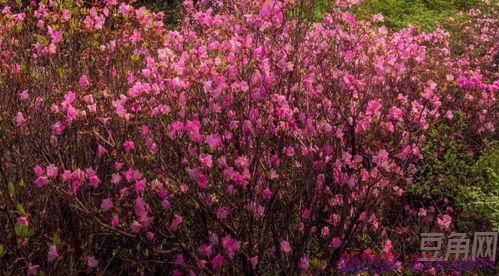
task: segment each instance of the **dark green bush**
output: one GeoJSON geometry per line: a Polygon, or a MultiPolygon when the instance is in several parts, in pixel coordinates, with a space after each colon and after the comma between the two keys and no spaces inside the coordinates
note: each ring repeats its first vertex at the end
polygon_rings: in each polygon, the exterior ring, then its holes
{"type": "Polygon", "coordinates": [[[480,229],[472,229],[478,225],[485,230],[499,230],[499,144],[496,140],[477,145],[471,138],[458,139],[449,137],[461,132],[467,128],[467,124],[464,120],[460,119],[459,114],[453,124],[443,124],[434,130],[430,132],[428,145],[424,150],[425,160],[420,164],[418,173],[415,182],[408,190],[410,197],[429,202],[447,197],[460,214],[455,226],[461,231],[476,231],[480,229]]]}

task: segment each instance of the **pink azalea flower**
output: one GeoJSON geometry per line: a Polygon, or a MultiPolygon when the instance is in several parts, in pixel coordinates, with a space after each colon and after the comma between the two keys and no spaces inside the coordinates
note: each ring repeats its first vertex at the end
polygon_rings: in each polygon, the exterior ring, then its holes
{"type": "Polygon", "coordinates": [[[59,31],[57,30],[53,30],[49,25],[48,30],[49,34],[51,38],[53,44],[58,44],[62,39],[62,33],[59,31]]]}
{"type": "Polygon", "coordinates": [[[130,39],[130,42],[134,43],[134,44],[140,41],[141,39],[141,33],[139,31],[135,30],[134,30],[132,35],[131,35],[129,39],[130,39]]]}
{"type": "Polygon", "coordinates": [[[91,256],[87,258],[87,266],[89,269],[93,269],[93,268],[97,267],[98,263],[98,260],[93,256],[91,256]]]}
{"type": "Polygon", "coordinates": [[[176,259],[175,262],[176,265],[181,266],[185,264],[185,262],[184,258],[182,254],[179,254],[176,259]]]}
{"type": "Polygon", "coordinates": [[[42,176],[45,172],[45,170],[41,167],[38,165],[36,165],[34,169],[33,167],[33,172],[35,173],[36,177],[42,176]]]}
{"type": "Polygon", "coordinates": [[[306,219],[310,218],[311,213],[310,210],[306,209],[304,209],[302,213],[302,218],[306,220],[306,219]]]}
{"type": "Polygon", "coordinates": [[[19,93],[19,99],[22,101],[24,101],[28,99],[29,98],[29,94],[27,89],[19,93]]]}
{"type": "Polygon", "coordinates": [[[206,135],[205,141],[212,150],[216,150],[219,146],[221,142],[221,140],[220,136],[216,135],[208,135],[207,137],[206,135]]]}
{"type": "Polygon", "coordinates": [[[69,105],[67,109],[67,117],[70,122],[75,120],[77,116],[77,112],[76,110],[73,106],[69,105]]]}
{"type": "Polygon", "coordinates": [[[97,188],[100,185],[101,181],[98,176],[94,175],[90,175],[88,181],[89,179],[89,183],[93,188],[97,188]]]}
{"type": "Polygon", "coordinates": [[[224,248],[228,256],[232,259],[236,252],[239,251],[240,247],[240,242],[236,240],[231,238],[230,236],[227,236],[222,239],[222,245],[224,248]]]}
{"type": "Polygon", "coordinates": [[[183,222],[183,217],[176,215],[175,216],[175,217],[172,222],[170,226],[170,230],[173,232],[174,232],[178,229],[179,225],[183,222]]]}
{"type": "Polygon", "coordinates": [[[105,198],[107,199],[103,199],[101,203],[101,207],[104,211],[108,211],[114,207],[114,205],[111,199],[109,198],[105,198]]]}
{"type": "Polygon", "coordinates": [[[308,257],[307,256],[303,256],[300,258],[299,265],[300,270],[305,271],[307,271],[309,267],[308,257]]]}
{"type": "Polygon", "coordinates": [[[380,22],[384,22],[384,16],[382,14],[378,13],[379,14],[374,14],[372,17],[372,21],[376,23],[380,22]]]}
{"type": "Polygon", "coordinates": [[[323,237],[327,237],[329,235],[330,231],[329,227],[325,226],[321,229],[321,234],[323,237]]]}
{"type": "Polygon", "coordinates": [[[445,117],[450,120],[454,119],[453,118],[453,114],[452,111],[448,110],[447,112],[446,110],[445,117]]]}
{"type": "Polygon", "coordinates": [[[132,224],[131,229],[133,233],[139,233],[142,227],[142,225],[137,221],[133,221],[132,224]]]}
{"type": "Polygon", "coordinates": [[[48,178],[45,176],[42,176],[38,177],[35,181],[36,186],[39,188],[41,188],[47,185],[48,183],[48,178]]]}
{"type": "Polygon", "coordinates": [[[111,220],[111,226],[115,228],[119,226],[120,222],[119,224],[119,218],[118,216],[114,215],[111,220]]]}
{"type": "Polygon", "coordinates": [[[53,134],[57,136],[61,135],[64,131],[66,127],[65,126],[65,125],[60,122],[56,122],[53,126],[52,124],[52,130],[53,134]]]}
{"type": "Polygon", "coordinates": [[[218,254],[211,260],[211,264],[213,268],[215,270],[223,266],[224,261],[224,257],[222,255],[218,254]]]}
{"type": "Polygon", "coordinates": [[[210,168],[212,167],[213,163],[212,159],[212,155],[206,154],[202,154],[199,156],[199,160],[205,167],[210,168]]]}
{"type": "Polygon", "coordinates": [[[249,258],[249,261],[253,269],[256,269],[258,262],[258,256],[254,256],[254,257],[249,258]]]}
{"type": "Polygon", "coordinates": [[[203,244],[198,248],[200,249],[198,249],[201,254],[205,256],[210,257],[212,254],[212,246],[207,244],[203,244]]]}
{"type": "Polygon", "coordinates": [[[427,212],[424,208],[419,208],[418,216],[421,217],[422,217],[426,216],[427,212]]]}
{"type": "Polygon", "coordinates": [[[49,248],[48,254],[47,256],[48,262],[53,262],[57,260],[59,256],[55,245],[51,245],[49,248]]]}
{"type": "Polygon", "coordinates": [[[97,152],[98,157],[101,157],[108,153],[108,150],[101,145],[98,145],[97,152]]]}
{"type": "Polygon", "coordinates": [[[203,174],[199,174],[197,183],[199,188],[203,189],[207,189],[208,187],[208,180],[207,176],[206,176],[203,174]]]}
{"type": "Polygon", "coordinates": [[[88,88],[90,83],[87,76],[86,75],[82,75],[79,80],[79,83],[82,88],[88,88]]]}
{"type": "Polygon", "coordinates": [[[17,127],[21,127],[26,121],[26,119],[24,117],[22,112],[18,112],[15,119],[16,125],[17,127]]]}
{"type": "Polygon", "coordinates": [[[28,267],[27,274],[29,276],[36,276],[38,273],[39,265],[31,265],[31,263],[28,267]]]}
{"type": "Polygon", "coordinates": [[[447,214],[440,216],[437,218],[437,222],[439,226],[442,230],[448,230],[452,221],[452,217],[447,214]]]}
{"type": "Polygon", "coordinates": [[[21,216],[17,218],[16,223],[16,224],[21,225],[29,226],[27,225],[29,225],[28,220],[25,216],[21,216]]]}
{"type": "Polygon", "coordinates": [[[135,145],[133,141],[125,141],[123,144],[123,146],[126,152],[129,152],[133,150],[134,148],[135,150],[135,145]]]}
{"type": "Polygon", "coordinates": [[[222,220],[226,219],[229,213],[229,209],[226,207],[221,207],[223,208],[219,208],[217,212],[217,218],[221,220],[222,220]]]}
{"type": "Polygon", "coordinates": [[[383,246],[383,251],[386,253],[390,253],[392,251],[393,247],[391,241],[392,240],[387,240],[385,243],[384,248],[383,246]]]}
{"type": "Polygon", "coordinates": [[[292,249],[291,248],[290,243],[285,240],[282,240],[280,243],[281,250],[285,253],[287,253],[291,252],[292,249]]]}
{"type": "Polygon", "coordinates": [[[272,192],[269,188],[265,188],[262,192],[262,194],[263,198],[267,200],[271,198],[272,196],[272,192]]]}
{"type": "Polygon", "coordinates": [[[53,164],[50,164],[46,169],[46,173],[49,178],[53,178],[57,177],[59,169],[53,164]]]}
{"type": "Polygon", "coordinates": [[[331,246],[335,249],[339,248],[342,244],[341,238],[340,240],[338,237],[334,237],[331,241],[331,246]]]}
{"type": "Polygon", "coordinates": [[[62,21],[66,22],[70,20],[71,18],[71,11],[67,10],[68,9],[63,9],[61,18],[62,20],[62,21]]]}

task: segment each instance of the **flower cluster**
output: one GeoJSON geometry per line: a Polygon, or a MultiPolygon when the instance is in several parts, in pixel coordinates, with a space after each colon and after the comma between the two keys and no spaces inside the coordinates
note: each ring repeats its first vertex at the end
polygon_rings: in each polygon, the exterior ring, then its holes
{"type": "MultiPolygon", "coordinates": [[[[290,16],[297,8],[295,1],[278,0],[185,1],[185,17],[178,30],[167,30],[162,23],[163,14],[135,7],[122,1],[104,1],[91,7],[67,6],[53,1],[3,9],[0,19],[0,154],[2,187],[24,182],[21,192],[5,192],[7,206],[24,215],[23,225],[35,232],[23,239],[23,249],[11,251],[9,258],[24,260],[29,274],[63,268],[63,263],[88,270],[122,267],[151,272],[167,270],[176,274],[197,273],[333,271],[347,249],[362,243],[362,235],[384,233],[392,225],[382,216],[390,202],[402,200],[423,157],[421,150],[433,125],[450,121],[457,112],[478,123],[467,133],[481,139],[495,132],[497,81],[491,70],[481,70],[486,62],[476,62],[473,56],[457,57],[451,54],[447,32],[422,33],[412,27],[393,33],[382,26],[382,15],[367,23],[342,10],[360,1],[336,1],[339,6],[318,23],[290,16]],[[28,253],[40,250],[47,253],[41,257],[28,253]]],[[[447,230],[452,218],[448,214],[430,220],[447,230]]],[[[497,53],[497,43],[492,43],[483,60],[497,53]]],[[[487,40],[497,42],[498,32],[489,31],[487,40]]]]}

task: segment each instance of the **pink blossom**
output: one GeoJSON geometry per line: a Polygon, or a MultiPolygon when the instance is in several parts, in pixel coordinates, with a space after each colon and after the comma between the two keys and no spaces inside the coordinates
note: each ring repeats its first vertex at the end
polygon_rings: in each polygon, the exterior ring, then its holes
{"type": "Polygon", "coordinates": [[[230,236],[227,236],[222,239],[222,245],[224,248],[228,256],[232,259],[236,252],[239,251],[240,247],[240,242],[236,240],[231,238],[230,236]]]}
{"type": "Polygon", "coordinates": [[[427,213],[425,209],[423,208],[419,208],[418,216],[421,217],[427,216],[426,215],[427,213]]]}
{"type": "Polygon", "coordinates": [[[341,239],[337,237],[334,237],[331,241],[331,246],[335,249],[339,249],[337,248],[341,247],[342,243],[341,239]]]}
{"type": "Polygon", "coordinates": [[[306,220],[306,219],[310,218],[311,212],[310,210],[306,209],[304,209],[302,213],[302,218],[306,220]]]}
{"type": "Polygon", "coordinates": [[[53,164],[50,164],[46,169],[46,173],[49,178],[53,178],[57,177],[59,169],[53,164]]]}
{"type": "Polygon", "coordinates": [[[281,252],[282,250],[284,253],[288,253],[291,252],[292,249],[291,248],[290,243],[285,240],[282,240],[280,243],[281,252]]]}
{"type": "Polygon", "coordinates": [[[115,215],[112,218],[111,222],[111,226],[115,228],[119,226],[119,217],[115,215]]]}
{"type": "Polygon", "coordinates": [[[67,111],[67,117],[70,122],[76,119],[77,115],[77,113],[76,109],[72,106],[70,106],[72,105],[68,106],[67,111]]]}
{"type": "Polygon", "coordinates": [[[453,118],[453,114],[452,111],[448,110],[447,112],[446,110],[445,117],[450,120],[454,119],[453,118]]]}
{"type": "Polygon", "coordinates": [[[321,229],[321,235],[325,237],[329,235],[330,231],[329,227],[325,226],[321,229]]]}
{"type": "Polygon", "coordinates": [[[386,240],[385,244],[383,248],[383,251],[386,253],[390,253],[392,251],[393,247],[391,241],[392,240],[386,240]]]}
{"type": "Polygon", "coordinates": [[[123,147],[127,153],[128,152],[129,152],[133,150],[134,148],[135,150],[135,145],[133,141],[126,141],[123,143],[123,147]]]}
{"type": "Polygon", "coordinates": [[[97,151],[97,155],[100,157],[101,157],[108,153],[108,150],[101,145],[98,145],[97,151]]]}
{"type": "Polygon", "coordinates": [[[98,263],[98,260],[93,256],[91,256],[87,258],[87,266],[89,269],[93,269],[93,268],[97,267],[98,263]]]}
{"type": "Polygon", "coordinates": [[[33,170],[34,174],[35,172],[36,177],[38,177],[42,176],[45,172],[45,170],[41,167],[38,165],[36,165],[33,170]]]}
{"type": "Polygon", "coordinates": [[[202,154],[199,156],[199,160],[205,167],[210,168],[211,168],[213,163],[212,158],[212,156],[208,154],[202,154]]]}
{"type": "Polygon", "coordinates": [[[47,185],[48,183],[48,178],[45,176],[42,176],[38,177],[35,181],[36,186],[39,188],[41,188],[47,185]]]}
{"type": "Polygon", "coordinates": [[[71,11],[67,10],[68,9],[63,9],[61,18],[62,20],[62,21],[66,22],[70,20],[71,18],[71,11]]]}
{"type": "Polygon", "coordinates": [[[97,188],[100,185],[101,181],[98,176],[94,175],[90,175],[92,176],[89,176],[89,183],[93,188],[97,188]]]}
{"type": "Polygon", "coordinates": [[[224,257],[222,255],[218,254],[211,260],[211,264],[213,268],[215,270],[223,266],[224,262],[224,257]]]}
{"type": "Polygon", "coordinates": [[[79,83],[82,88],[88,88],[90,83],[87,76],[86,75],[82,75],[79,80],[79,83]]]}
{"type": "Polygon", "coordinates": [[[137,221],[133,221],[132,224],[131,229],[133,233],[139,233],[141,231],[142,225],[137,221]]]}
{"type": "Polygon", "coordinates": [[[177,231],[177,230],[179,226],[183,221],[183,217],[176,215],[175,216],[170,226],[170,230],[173,232],[177,231]]]}
{"type": "Polygon", "coordinates": [[[204,174],[200,174],[199,173],[198,178],[197,184],[200,189],[207,189],[208,187],[208,180],[207,176],[204,175],[204,174]]]}
{"type": "Polygon", "coordinates": [[[222,207],[217,210],[217,218],[221,220],[222,220],[226,219],[229,213],[229,209],[226,207],[222,207]]]}
{"type": "Polygon", "coordinates": [[[271,198],[272,196],[272,192],[269,188],[265,188],[262,192],[262,194],[263,198],[267,200],[271,198]]]}
{"type": "Polygon", "coordinates": [[[178,254],[180,255],[177,255],[177,257],[175,261],[175,264],[181,266],[185,264],[185,262],[184,258],[182,254],[178,254]]]}
{"type": "Polygon", "coordinates": [[[203,244],[198,248],[200,249],[198,249],[201,254],[205,256],[210,257],[212,254],[212,246],[207,244],[203,244]]]}
{"type": "Polygon", "coordinates": [[[34,276],[38,275],[38,273],[39,265],[31,265],[31,263],[28,267],[27,274],[29,276],[34,276]]]}
{"type": "Polygon", "coordinates": [[[22,101],[26,101],[29,97],[28,89],[27,89],[23,90],[23,91],[19,93],[19,99],[22,101]]]}
{"type": "Polygon", "coordinates": [[[53,44],[58,44],[62,39],[62,33],[60,31],[56,30],[54,30],[50,27],[48,27],[48,31],[51,38],[53,44]]]}
{"type": "Polygon", "coordinates": [[[305,271],[307,271],[309,267],[309,263],[308,258],[307,256],[303,256],[300,258],[299,265],[300,270],[305,271]]]}
{"type": "Polygon", "coordinates": [[[26,121],[26,119],[24,117],[22,112],[18,112],[15,119],[16,125],[17,127],[21,127],[26,121]]]}
{"type": "Polygon", "coordinates": [[[108,211],[114,207],[114,205],[111,199],[109,198],[105,198],[107,199],[103,199],[101,203],[101,207],[104,211],[108,211]]]}
{"type": "Polygon", "coordinates": [[[27,226],[29,225],[28,220],[25,216],[21,216],[17,218],[16,223],[16,224],[21,225],[27,226]]]}
{"type": "Polygon", "coordinates": [[[384,22],[384,16],[382,14],[378,13],[379,14],[374,14],[372,17],[372,21],[376,23],[380,22],[384,22]]]}
{"type": "Polygon", "coordinates": [[[51,245],[49,248],[47,258],[48,262],[53,262],[57,260],[59,256],[55,245],[51,245]]]}
{"type": "Polygon", "coordinates": [[[447,214],[440,216],[437,218],[437,222],[439,226],[442,230],[448,230],[450,225],[452,222],[452,217],[447,214]]]}
{"type": "Polygon", "coordinates": [[[206,135],[205,141],[212,150],[216,150],[219,146],[221,142],[221,138],[217,135],[208,135],[207,137],[206,135]]]}
{"type": "Polygon", "coordinates": [[[131,35],[129,39],[130,39],[130,42],[135,43],[139,42],[141,39],[141,33],[139,31],[135,30],[134,30],[132,35],[131,35]]]}

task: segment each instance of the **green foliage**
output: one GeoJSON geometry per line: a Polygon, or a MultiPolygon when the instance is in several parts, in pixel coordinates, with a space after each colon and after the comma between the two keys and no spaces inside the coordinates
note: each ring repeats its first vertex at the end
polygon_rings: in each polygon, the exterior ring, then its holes
{"type": "Polygon", "coordinates": [[[486,218],[492,225],[494,231],[499,231],[499,142],[496,141],[489,144],[482,154],[477,162],[471,168],[473,173],[471,179],[475,185],[468,185],[464,191],[463,190],[466,201],[463,205],[464,209],[469,212],[474,214],[478,214],[486,218]]]}
{"type": "Polygon", "coordinates": [[[179,23],[182,17],[182,9],[181,0],[140,0],[134,5],[138,7],[144,6],[151,10],[164,12],[165,17],[165,24],[168,28],[172,29],[176,27],[179,23]]]}
{"type": "Polygon", "coordinates": [[[1,243],[0,246],[0,259],[2,259],[5,255],[6,253],[3,245],[1,243]]]}
{"type": "MultiPolygon", "coordinates": [[[[439,26],[445,27],[446,21],[459,18],[456,14],[461,11],[466,11],[472,8],[480,8],[484,6],[481,0],[365,0],[351,11],[359,18],[365,20],[370,20],[372,15],[380,13],[384,16],[386,26],[393,30],[397,30],[412,25],[420,27],[423,31],[430,31],[439,26]]],[[[316,2],[314,10],[314,20],[321,20],[324,16],[333,6],[333,1],[327,0],[320,0],[316,2]]]]}
{"type": "Polygon", "coordinates": [[[470,164],[472,161],[466,152],[467,145],[462,141],[449,138],[450,134],[456,133],[457,129],[465,129],[466,123],[462,120],[456,119],[454,125],[448,125],[444,124],[430,131],[428,137],[429,141],[427,147],[423,149],[423,154],[425,158],[418,166],[418,173],[415,179],[415,183],[411,185],[408,191],[426,200],[435,199],[445,197],[453,198],[459,201],[457,198],[459,195],[458,191],[466,184],[463,180],[468,179],[470,174],[470,164]]]}
{"type": "Polygon", "coordinates": [[[428,145],[423,151],[425,159],[418,167],[418,173],[415,179],[415,183],[409,187],[408,192],[411,197],[420,199],[424,201],[429,201],[447,197],[462,215],[457,222],[457,227],[463,229],[474,227],[473,222],[482,222],[481,227],[488,228],[490,224],[495,232],[499,230],[499,141],[488,142],[484,145],[473,145],[473,141],[466,141],[462,139],[451,138],[452,135],[467,127],[465,122],[457,115],[453,125],[442,124],[430,132],[428,145]],[[483,148],[480,152],[473,153],[467,150],[474,147],[483,148]]]}

